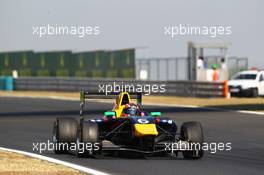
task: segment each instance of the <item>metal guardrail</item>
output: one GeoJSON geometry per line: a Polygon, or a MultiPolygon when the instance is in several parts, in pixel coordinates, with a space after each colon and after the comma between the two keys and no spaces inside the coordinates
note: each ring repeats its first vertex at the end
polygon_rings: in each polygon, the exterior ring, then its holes
{"type": "MultiPolygon", "coordinates": [[[[178,96],[201,97],[226,97],[228,93],[227,83],[223,82],[208,82],[186,81],[144,81],[136,80],[118,79],[114,80],[106,79],[77,78],[53,78],[45,77],[41,78],[33,77],[23,77],[14,79],[14,90],[35,90],[39,91],[43,90],[54,91],[85,91],[98,92],[101,86],[112,85],[112,86],[116,85],[123,86],[127,85],[136,86],[147,87],[148,90],[151,87],[159,87],[164,86],[165,92],[151,92],[150,95],[159,95],[178,96]]],[[[142,88],[143,93],[147,91],[142,88]]]]}

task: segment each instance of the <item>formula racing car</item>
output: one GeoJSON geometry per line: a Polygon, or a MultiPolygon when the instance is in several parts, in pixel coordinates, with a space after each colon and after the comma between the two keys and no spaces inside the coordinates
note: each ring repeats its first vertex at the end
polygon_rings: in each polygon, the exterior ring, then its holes
{"type": "Polygon", "coordinates": [[[182,152],[184,158],[193,159],[200,159],[203,155],[203,151],[201,148],[203,141],[203,133],[201,124],[193,121],[183,123],[178,134],[178,127],[175,121],[162,116],[160,112],[156,111],[152,112],[146,112],[141,109],[142,99],[141,93],[132,93],[124,92],[118,93],[113,93],[109,95],[103,95],[99,93],[91,93],[82,91],[80,94],[80,119],[59,117],[54,123],[53,136],[53,143],[56,145],[54,150],[56,154],[66,153],[70,151],[69,148],[76,148],[76,152],[79,157],[87,156],[90,157],[95,157],[98,155],[104,155],[104,153],[115,152],[133,152],[144,155],[178,155],[178,152],[182,152]],[[84,115],[84,106],[86,102],[86,99],[116,99],[115,104],[112,110],[106,111],[103,115],[93,119],[86,119],[89,117],[84,115]],[[132,100],[136,100],[136,103],[132,103],[132,100]],[[190,147],[190,145],[195,145],[195,147],[190,147]]]}

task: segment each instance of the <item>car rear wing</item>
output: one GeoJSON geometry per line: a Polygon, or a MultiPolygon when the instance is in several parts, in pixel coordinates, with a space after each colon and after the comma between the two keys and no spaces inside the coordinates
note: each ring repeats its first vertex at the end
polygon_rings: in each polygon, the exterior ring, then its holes
{"type": "MultiPolygon", "coordinates": [[[[95,92],[81,91],[80,94],[80,101],[85,101],[87,99],[116,99],[118,95],[121,95],[119,94],[123,92],[115,92],[107,93],[107,96],[105,93],[95,92]]],[[[142,93],[136,92],[137,93],[133,92],[133,93],[128,92],[130,96],[131,99],[136,99],[138,103],[142,103],[142,93]]]]}
{"type": "MultiPolygon", "coordinates": [[[[81,91],[80,94],[80,118],[83,119],[83,109],[85,104],[85,100],[88,99],[115,99],[122,93],[126,93],[124,92],[113,92],[106,94],[105,93],[95,92],[81,91]]],[[[135,99],[137,100],[137,104],[140,105],[142,104],[142,93],[136,92],[128,92],[130,99],[135,99]]]]}

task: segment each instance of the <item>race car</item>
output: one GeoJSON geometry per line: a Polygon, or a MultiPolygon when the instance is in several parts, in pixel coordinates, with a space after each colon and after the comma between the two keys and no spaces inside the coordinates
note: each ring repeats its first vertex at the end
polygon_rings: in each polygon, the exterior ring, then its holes
{"type": "Polygon", "coordinates": [[[184,158],[193,159],[198,159],[204,156],[202,148],[203,140],[203,132],[201,124],[193,121],[183,123],[179,133],[177,132],[178,128],[175,121],[161,115],[161,112],[154,111],[149,113],[141,110],[142,100],[142,93],[134,93],[122,92],[118,94],[114,93],[106,96],[99,93],[91,93],[82,91],[80,94],[80,119],[59,117],[54,123],[53,136],[53,142],[55,146],[55,153],[57,154],[66,153],[70,151],[68,146],[66,150],[64,145],[71,145],[77,149],[76,154],[80,157],[95,157],[98,155],[104,155],[104,153],[132,152],[144,155],[170,155],[177,156],[178,152],[182,152],[184,158]],[[113,99],[116,98],[115,104],[112,110],[107,111],[100,117],[92,119],[87,119],[83,111],[86,99],[113,99]],[[84,150],[80,148],[81,143],[86,149],[84,150]],[[137,103],[132,103],[132,99],[136,99],[137,103]],[[190,145],[195,145],[195,147],[190,147],[190,145]]]}

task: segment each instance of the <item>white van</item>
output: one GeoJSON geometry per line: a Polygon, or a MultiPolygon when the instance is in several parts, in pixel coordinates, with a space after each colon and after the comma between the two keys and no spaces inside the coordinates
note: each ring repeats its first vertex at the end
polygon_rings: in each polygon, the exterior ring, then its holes
{"type": "Polygon", "coordinates": [[[243,71],[238,73],[234,76],[228,81],[229,91],[232,97],[233,96],[241,96],[252,97],[256,97],[260,95],[264,95],[264,71],[252,70],[248,70],[250,71],[243,71]]]}

